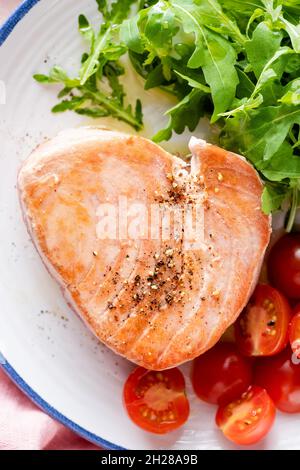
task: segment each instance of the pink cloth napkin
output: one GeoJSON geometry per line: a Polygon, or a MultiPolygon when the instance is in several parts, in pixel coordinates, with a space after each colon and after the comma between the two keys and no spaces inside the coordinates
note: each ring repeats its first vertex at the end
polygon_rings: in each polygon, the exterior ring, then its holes
{"type": "Polygon", "coordinates": [[[95,450],[98,448],[79,437],[41,411],[15,386],[0,368],[0,450],[95,450]]]}
{"type": "Polygon", "coordinates": [[[21,2],[21,0],[0,0],[0,25],[1,27],[1,23],[4,22],[7,17],[12,13],[14,9],[18,7],[21,2]]]}

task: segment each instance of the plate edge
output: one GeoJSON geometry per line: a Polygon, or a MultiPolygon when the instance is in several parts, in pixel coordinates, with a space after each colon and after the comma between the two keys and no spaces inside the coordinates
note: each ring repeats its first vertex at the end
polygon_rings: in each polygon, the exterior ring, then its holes
{"type": "Polygon", "coordinates": [[[19,6],[8,18],[3,24],[0,28],[0,46],[2,45],[16,26],[23,18],[40,0],[24,0],[19,6]]]}
{"type": "MultiPolygon", "coordinates": [[[[1,368],[25,395],[41,409],[52,418],[56,420],[80,436],[96,445],[109,450],[127,450],[123,448],[103,439],[100,437],[83,428],[62,414],[48,403],[26,383],[5,358],[1,357],[1,368]]],[[[24,17],[40,0],[24,0],[21,4],[4,23],[0,28],[0,45],[1,47],[10,35],[16,26],[24,17]]]]}
{"type": "Polygon", "coordinates": [[[83,438],[96,445],[109,450],[127,450],[101,438],[80,426],[65,416],[49,404],[26,383],[22,378],[8,362],[5,359],[1,365],[2,369],[22,392],[43,411],[45,411],[49,416],[62,424],[83,438]]]}

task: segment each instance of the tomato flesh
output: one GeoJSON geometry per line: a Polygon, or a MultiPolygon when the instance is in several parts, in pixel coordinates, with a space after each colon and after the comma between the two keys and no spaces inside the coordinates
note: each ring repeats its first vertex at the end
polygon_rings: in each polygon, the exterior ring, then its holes
{"type": "Polygon", "coordinates": [[[290,330],[290,337],[289,337],[292,350],[296,355],[299,359],[300,357],[300,314],[299,307],[298,307],[296,312],[291,321],[290,330]]]}
{"type": "Polygon", "coordinates": [[[164,434],[176,429],[183,425],[189,417],[189,403],[185,393],[185,382],[182,374],[177,368],[159,372],[151,371],[138,367],[129,376],[124,387],[124,400],[127,411],[130,417],[135,424],[147,431],[158,434],[164,434]]]}
{"type": "Polygon", "coordinates": [[[276,411],[275,406],[272,400],[269,396],[266,390],[256,386],[250,386],[246,392],[237,400],[219,408],[216,417],[216,422],[223,433],[229,440],[239,445],[249,445],[254,444],[263,439],[270,430],[274,422],[276,411]]]}
{"type": "Polygon", "coordinates": [[[282,237],[273,247],[270,252],[268,259],[268,276],[271,283],[273,285],[289,298],[294,299],[300,299],[300,233],[288,234],[282,237]]]}
{"type": "Polygon", "coordinates": [[[259,284],[257,287],[248,305],[244,310],[238,319],[235,325],[235,334],[237,345],[240,351],[247,356],[271,356],[277,354],[285,348],[288,342],[289,325],[291,314],[291,309],[286,299],[279,291],[268,285],[259,284]]]}
{"type": "Polygon", "coordinates": [[[256,384],[266,388],[266,389],[273,400],[277,408],[282,411],[288,413],[300,413],[300,365],[298,360],[289,347],[280,354],[271,358],[265,358],[256,363],[254,379],[256,384]]]}
{"type": "Polygon", "coordinates": [[[248,359],[242,356],[233,344],[225,343],[218,343],[215,347],[199,357],[194,361],[192,371],[192,381],[195,392],[199,398],[209,403],[215,404],[228,403],[236,398],[248,388],[252,381],[252,366],[248,359]]]}

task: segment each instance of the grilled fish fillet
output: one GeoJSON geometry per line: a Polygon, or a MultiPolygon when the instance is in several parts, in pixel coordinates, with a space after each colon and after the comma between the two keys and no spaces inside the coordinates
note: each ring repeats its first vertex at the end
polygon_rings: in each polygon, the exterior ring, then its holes
{"type": "Polygon", "coordinates": [[[38,147],[24,164],[19,174],[18,186],[25,219],[34,242],[47,267],[61,285],[70,304],[99,339],[115,352],[148,369],[159,370],[170,368],[192,359],[211,348],[244,308],[256,284],[270,236],[270,218],[261,212],[262,185],[256,171],[241,157],[192,137],[190,144],[192,159],[190,164],[168,153],[150,141],[143,138],[95,128],[81,128],[66,131],[38,147]],[[132,204],[137,203],[151,211],[153,207],[161,209],[155,220],[144,234],[124,236],[123,220],[108,225],[108,234],[99,233],[99,224],[104,224],[103,213],[112,207],[124,213],[124,200],[131,209],[131,232],[140,228],[141,218],[134,222],[132,204]],[[188,244],[184,236],[185,225],[179,234],[174,222],[166,237],[165,220],[176,220],[171,211],[175,206],[185,218],[186,207],[192,207],[191,213],[202,212],[201,237],[192,237],[188,244]]]}

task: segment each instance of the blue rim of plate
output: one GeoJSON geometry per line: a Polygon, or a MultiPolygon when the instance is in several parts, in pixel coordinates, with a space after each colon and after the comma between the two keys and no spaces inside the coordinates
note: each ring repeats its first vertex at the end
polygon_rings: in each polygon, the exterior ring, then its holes
{"type": "MultiPolygon", "coordinates": [[[[124,448],[120,447],[115,444],[105,440],[81,427],[59,412],[49,404],[28,385],[16,371],[6,360],[0,353],[0,360],[1,366],[4,371],[21,390],[40,408],[47,413],[47,414],[85,439],[103,448],[111,450],[125,450],[124,448]]],[[[12,32],[16,26],[23,18],[40,0],[24,0],[22,3],[0,28],[0,46],[2,45],[12,32]]]]}

